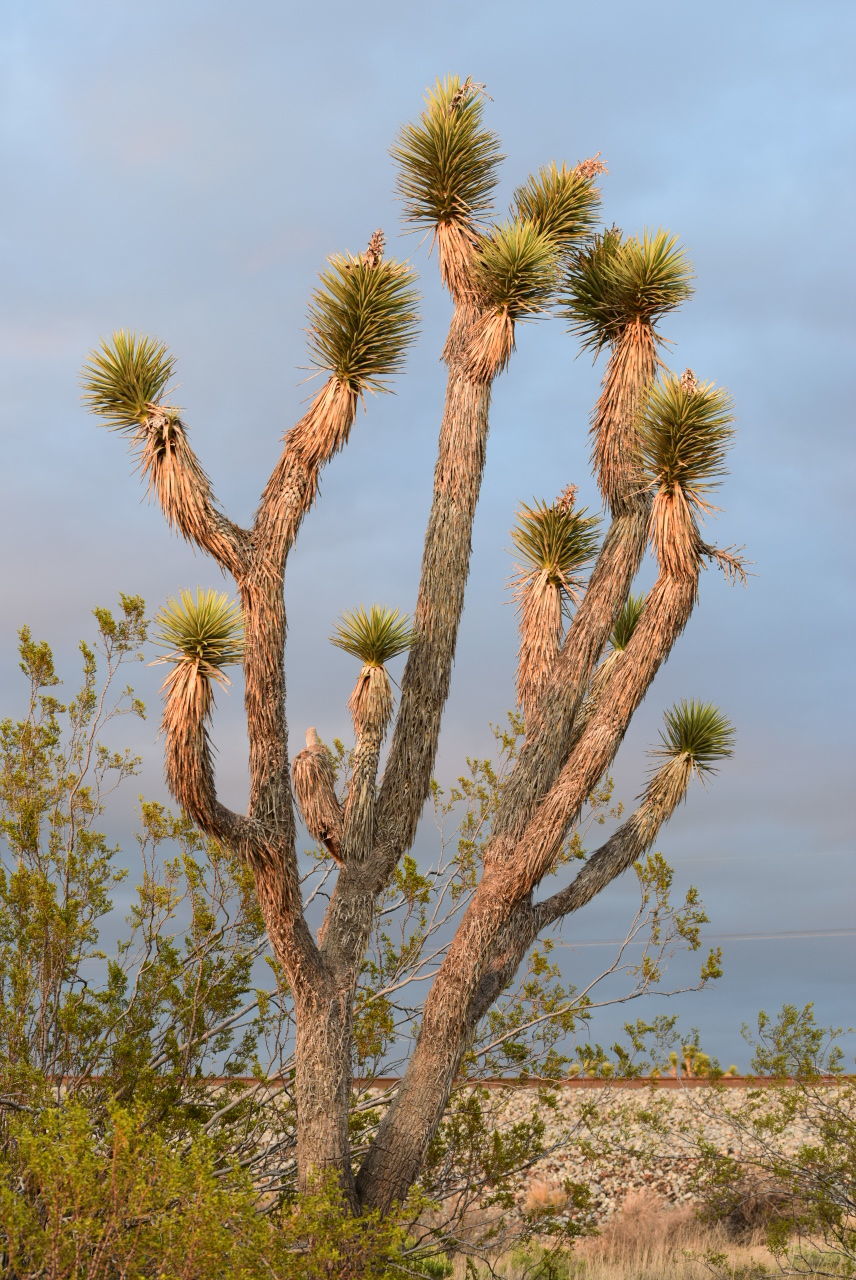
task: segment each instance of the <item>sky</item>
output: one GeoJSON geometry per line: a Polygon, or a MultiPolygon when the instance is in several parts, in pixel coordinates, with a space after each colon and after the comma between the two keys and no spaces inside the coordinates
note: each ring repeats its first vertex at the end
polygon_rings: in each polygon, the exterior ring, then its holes
{"type": "MultiPolygon", "coordinates": [[[[814,1001],[820,1022],[855,1023],[853,548],[854,262],[854,47],[856,12],[849,0],[721,0],[716,6],[653,0],[648,5],[436,0],[430,9],[388,0],[304,5],[149,0],[145,5],[9,0],[1,39],[0,161],[6,182],[0,224],[3,279],[0,392],[4,445],[0,492],[4,584],[0,642],[0,716],[23,710],[14,634],[24,622],[55,647],[61,669],[73,686],[78,639],[92,635],[91,608],[138,592],[154,610],[183,587],[222,585],[217,569],[167,531],[159,511],[145,500],[125,445],[82,410],[78,377],[88,350],[119,327],[161,337],[178,359],[176,398],[224,510],[248,523],[286,431],[307,401],[306,302],[329,253],[361,251],[376,226],[385,229],[390,253],[413,261],[420,274],[423,333],[391,395],[370,399],[347,448],[329,467],[288,569],[289,719],[298,744],[308,723],[327,738],[345,734],[354,661],[325,643],[338,614],[363,602],[412,609],[444,386],[439,356],[449,311],[427,243],[403,233],[389,149],[435,79],[452,72],[487,84],[487,119],[507,154],[497,201],[502,211],[516,185],[544,163],[601,155],[610,170],[603,180],[603,221],[635,233],[663,226],[680,236],[695,267],[695,297],[663,325],[669,364],[730,388],[738,432],[710,539],[744,547],[753,571],[746,590],[705,573],[697,612],[637,715],[613,768],[617,796],[630,804],[641,788],[665,709],[682,696],[715,702],[737,726],[737,750],[707,790],[696,786],[657,843],[675,869],[676,891],[697,884],[710,917],[708,937],[724,947],[725,977],[704,992],[604,1011],[592,1034],[607,1041],[625,1018],[676,1012],[724,1062],[745,1060],[738,1027],[761,1010],[814,1001]]],[[[582,504],[600,505],[588,468],[588,420],[602,374],[553,317],[520,327],[515,358],[495,386],[488,465],[475,531],[471,578],[437,772],[447,782],[492,745],[490,728],[514,702],[515,616],[508,594],[510,530],[517,505],[578,483],[582,504]]],[[[597,944],[622,936],[636,893],[626,877],[563,928],[562,966],[573,979],[610,954],[597,944]]],[[[221,699],[214,733],[222,798],[242,805],[246,756],[239,691],[221,699]]],[[[166,799],[157,738],[158,669],[140,668],[137,686],[153,713],[124,737],[144,757],[145,794],[166,799]]],[[[132,791],[109,821],[129,831],[132,791]]],[[[677,961],[673,984],[684,985],[691,970],[677,961]]]]}

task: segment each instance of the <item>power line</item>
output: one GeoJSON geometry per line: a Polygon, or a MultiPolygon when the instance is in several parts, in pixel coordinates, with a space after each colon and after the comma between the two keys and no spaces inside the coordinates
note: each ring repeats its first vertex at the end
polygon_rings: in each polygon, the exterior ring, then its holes
{"type": "MultiPolygon", "coordinates": [[[[703,934],[703,941],[750,941],[820,939],[856,937],[856,929],[824,929],[826,930],[784,931],[757,933],[724,933],[713,935],[703,934]]],[[[626,939],[603,939],[599,940],[577,940],[573,941],[557,940],[558,945],[571,948],[582,947],[617,946],[625,945],[626,939]]],[[[645,945],[644,941],[636,941],[626,945],[645,945]]]]}

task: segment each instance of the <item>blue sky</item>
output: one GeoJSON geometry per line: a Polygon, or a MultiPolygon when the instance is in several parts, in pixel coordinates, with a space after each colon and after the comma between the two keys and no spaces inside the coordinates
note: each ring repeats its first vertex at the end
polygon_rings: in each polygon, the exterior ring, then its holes
{"type": "MultiPolygon", "coordinates": [[[[306,402],[305,303],[328,253],[359,249],[381,225],[396,256],[411,256],[421,275],[424,332],[393,395],[370,401],[346,452],[332,463],[289,570],[290,718],[295,735],[314,722],[323,736],[344,733],[352,665],[325,641],[340,610],[376,600],[409,610],[413,602],[443,387],[438,359],[448,308],[425,244],[401,233],[388,148],[434,78],[455,71],[488,84],[488,117],[507,153],[498,205],[541,163],[604,155],[604,221],[634,232],[663,225],[682,237],[696,270],[696,297],[664,326],[672,365],[728,386],[736,400],[739,431],[712,538],[745,546],[755,572],[746,591],[705,574],[699,611],[636,718],[614,769],[618,793],[629,802],[639,789],[664,708],[683,695],[717,702],[738,726],[738,752],[707,791],[697,788],[659,841],[681,885],[698,884],[711,917],[710,935],[800,933],[800,937],[724,941],[726,974],[714,990],[670,1003],[728,1061],[740,1053],[736,1027],[759,1008],[814,999],[821,1019],[846,1024],[854,1019],[853,679],[854,299],[854,44],[856,13],[850,3],[586,4],[434,3],[430,9],[386,1],[300,5],[150,0],[146,5],[11,3],[2,40],[3,292],[0,373],[5,450],[0,513],[6,555],[0,650],[0,715],[21,707],[13,635],[24,621],[55,644],[70,680],[91,607],[137,591],[155,607],[183,586],[219,585],[215,568],[167,532],[158,511],[144,501],[122,442],[99,429],[80,407],[77,374],[88,349],[117,327],[159,335],[178,357],[178,399],[223,506],[234,519],[248,521],[286,430],[306,402]]],[[[513,703],[514,614],[507,595],[509,531],[517,504],[579,483],[583,503],[599,505],[587,468],[587,419],[601,376],[554,319],[520,328],[518,353],[495,389],[489,464],[474,536],[473,571],[438,773],[448,779],[491,742],[489,727],[513,703]]],[[[216,731],[222,792],[240,805],[245,757],[239,696],[222,700],[216,731]]],[[[564,929],[564,941],[618,937],[633,903],[632,885],[622,882],[564,929]]],[[[155,714],[136,732],[148,795],[163,795],[155,714]]],[[[155,710],[159,672],[144,670],[140,690],[155,710]]],[[[567,954],[569,975],[588,965],[590,950],[567,954]]],[[[605,1014],[597,1036],[607,1039],[624,1015],[605,1014]]]]}

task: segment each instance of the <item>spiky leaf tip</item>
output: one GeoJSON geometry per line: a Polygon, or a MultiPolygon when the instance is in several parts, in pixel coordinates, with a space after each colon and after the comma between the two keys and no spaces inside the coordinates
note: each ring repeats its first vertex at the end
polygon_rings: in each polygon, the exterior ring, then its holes
{"type": "Polygon", "coordinates": [[[645,601],[645,596],[630,594],[621,609],[616,619],[610,638],[611,647],[615,651],[623,651],[628,644],[641,614],[645,601]]]}
{"type": "Polygon", "coordinates": [[[134,430],[146,420],[152,404],[158,404],[174,372],[175,361],[163,342],[120,329],[92,352],[80,373],[84,402],[91,411],[104,419],[109,428],[119,430],[134,430]]]}
{"type": "Polygon", "coordinates": [[[418,294],[413,287],[415,272],[407,265],[389,259],[373,264],[363,256],[334,255],[322,275],[309,307],[309,341],[312,361],[318,368],[329,371],[356,392],[387,390],[383,378],[401,371],[407,349],[418,330],[418,294]]]}
{"type": "Polygon", "coordinates": [[[242,616],[240,608],[223,593],[208,589],[197,588],[195,596],[188,590],[181,591],[178,599],[171,598],[154,620],[157,628],[156,639],[167,648],[169,652],[159,661],[179,661],[183,659],[196,662],[206,674],[216,674],[224,667],[241,661],[244,653],[242,616]]]}
{"type": "Polygon", "coordinates": [[[443,223],[473,224],[490,211],[499,165],[503,158],[496,135],[482,126],[483,102],[480,87],[453,75],[438,81],[426,96],[426,107],[418,121],[403,128],[391,153],[398,166],[397,191],[403,202],[406,220],[425,227],[434,227],[443,223]]]}
{"type": "Polygon", "coordinates": [[[550,238],[560,249],[565,252],[589,233],[595,225],[600,202],[600,193],[593,179],[584,166],[573,168],[553,163],[544,166],[515,191],[511,211],[514,218],[528,221],[540,232],[550,238]]]}
{"type": "Polygon", "coordinates": [[[522,567],[530,572],[547,572],[551,581],[563,586],[572,581],[592,560],[598,550],[600,522],[598,516],[587,516],[587,508],[565,510],[558,506],[535,501],[532,506],[521,504],[517,524],[511,532],[515,547],[524,563],[522,567]]]}
{"type": "Polygon", "coordinates": [[[474,263],[474,280],[484,300],[493,308],[505,312],[514,320],[543,309],[550,300],[558,282],[559,259],[556,243],[529,221],[516,220],[497,225],[481,242],[474,263]]]}
{"type": "Polygon", "coordinates": [[[640,424],[640,454],[644,470],[652,486],[668,494],[679,488],[689,501],[700,507],[707,506],[701,495],[715,488],[726,471],[724,460],[734,435],[732,402],[728,392],[709,383],[701,384],[669,374],[651,386],[640,424]]]}
{"type": "Polygon", "coordinates": [[[712,704],[689,700],[683,700],[665,713],[665,729],[660,733],[661,746],[651,753],[655,756],[686,759],[700,776],[713,772],[720,760],[732,756],[736,734],[733,724],[712,704]]]}
{"type": "Polygon", "coordinates": [[[560,313],[568,320],[570,330],[578,336],[584,346],[596,351],[605,345],[617,341],[628,326],[634,323],[653,325],[665,314],[681,305],[692,293],[692,270],[684,250],[675,237],[666,231],[645,232],[641,240],[632,236],[625,238],[619,229],[613,228],[593,238],[592,243],[572,254],[560,293],[560,313]]]}
{"type": "Polygon", "coordinates": [[[364,665],[381,666],[408,649],[413,642],[413,631],[409,617],[398,610],[391,610],[379,605],[372,605],[368,611],[361,606],[351,612],[344,613],[330,638],[331,643],[360,660],[364,665]]]}

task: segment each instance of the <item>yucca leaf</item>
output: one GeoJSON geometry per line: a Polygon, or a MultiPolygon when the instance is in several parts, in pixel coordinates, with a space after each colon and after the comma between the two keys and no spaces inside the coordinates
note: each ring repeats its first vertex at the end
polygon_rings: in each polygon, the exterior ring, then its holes
{"type": "Polygon", "coordinates": [[[621,231],[614,228],[594,238],[592,243],[572,255],[560,293],[560,312],[569,322],[570,329],[581,339],[583,346],[597,351],[604,345],[615,341],[630,323],[639,322],[654,325],[663,315],[679,306],[691,293],[691,268],[684,251],[675,237],[662,230],[653,233],[645,232],[641,240],[635,237],[623,238],[621,231]]]}
{"type": "Polygon", "coordinates": [[[685,758],[700,775],[715,771],[717,761],[732,756],[736,734],[733,725],[714,705],[693,700],[683,700],[665,713],[665,727],[660,736],[661,746],[652,755],[674,759],[685,758]]]}
{"type": "Polygon", "coordinates": [[[623,651],[627,646],[640,616],[645,602],[645,596],[632,594],[628,596],[617,617],[610,638],[610,643],[614,651],[623,651]]]}
{"type": "Polygon", "coordinates": [[[567,511],[536,501],[532,506],[522,505],[518,514],[518,523],[510,533],[526,570],[534,572],[546,571],[550,580],[562,585],[572,580],[593,558],[598,549],[600,520],[597,516],[586,516],[587,508],[567,511]]]}
{"type": "Polygon", "coordinates": [[[481,242],[474,261],[473,276],[480,293],[493,308],[507,312],[512,320],[543,309],[548,302],[558,282],[558,253],[555,241],[529,221],[516,220],[496,226],[481,242]]]}
{"type": "Polygon", "coordinates": [[[415,275],[411,267],[392,260],[383,260],[375,265],[364,258],[337,255],[329,259],[329,268],[323,272],[309,308],[309,338],[313,364],[331,372],[355,391],[386,389],[381,379],[399,371],[407,348],[417,332],[418,316],[418,295],[413,287],[415,275]]]}
{"type": "Polygon", "coordinates": [[[362,606],[351,612],[344,612],[331,638],[331,643],[370,666],[381,666],[410,647],[414,637],[409,616],[374,604],[367,612],[362,606]]]}
{"type": "Polygon", "coordinates": [[[404,126],[391,153],[399,168],[397,190],[403,201],[406,220],[425,227],[434,227],[442,223],[472,223],[490,211],[498,164],[503,160],[496,135],[482,126],[483,101],[473,85],[472,90],[455,75],[437,83],[426,97],[426,106],[418,122],[404,126]]]}
{"type": "Polygon", "coordinates": [[[146,420],[151,405],[159,402],[173,374],[175,362],[164,343],[120,329],[92,352],[81,373],[84,402],[92,412],[104,418],[109,428],[120,430],[133,430],[146,420]]]}
{"type": "Polygon", "coordinates": [[[547,236],[563,251],[567,251],[572,245],[585,237],[595,224],[600,202],[600,193],[584,166],[570,168],[553,163],[543,167],[514,192],[511,212],[515,219],[528,221],[541,233],[547,236]]]}
{"type": "Polygon", "coordinates": [[[666,494],[680,489],[688,501],[699,507],[707,507],[700,495],[714,488],[725,473],[724,459],[734,434],[731,398],[726,391],[711,384],[691,384],[670,374],[651,387],[640,425],[640,447],[643,466],[650,483],[666,494]]]}
{"type": "Polygon", "coordinates": [[[224,666],[240,662],[243,656],[243,623],[240,608],[230,600],[226,594],[207,589],[197,588],[195,596],[188,590],[181,591],[178,599],[171,598],[155,619],[157,630],[156,639],[170,651],[158,661],[180,661],[184,659],[197,662],[206,675],[217,675],[224,666]]]}

